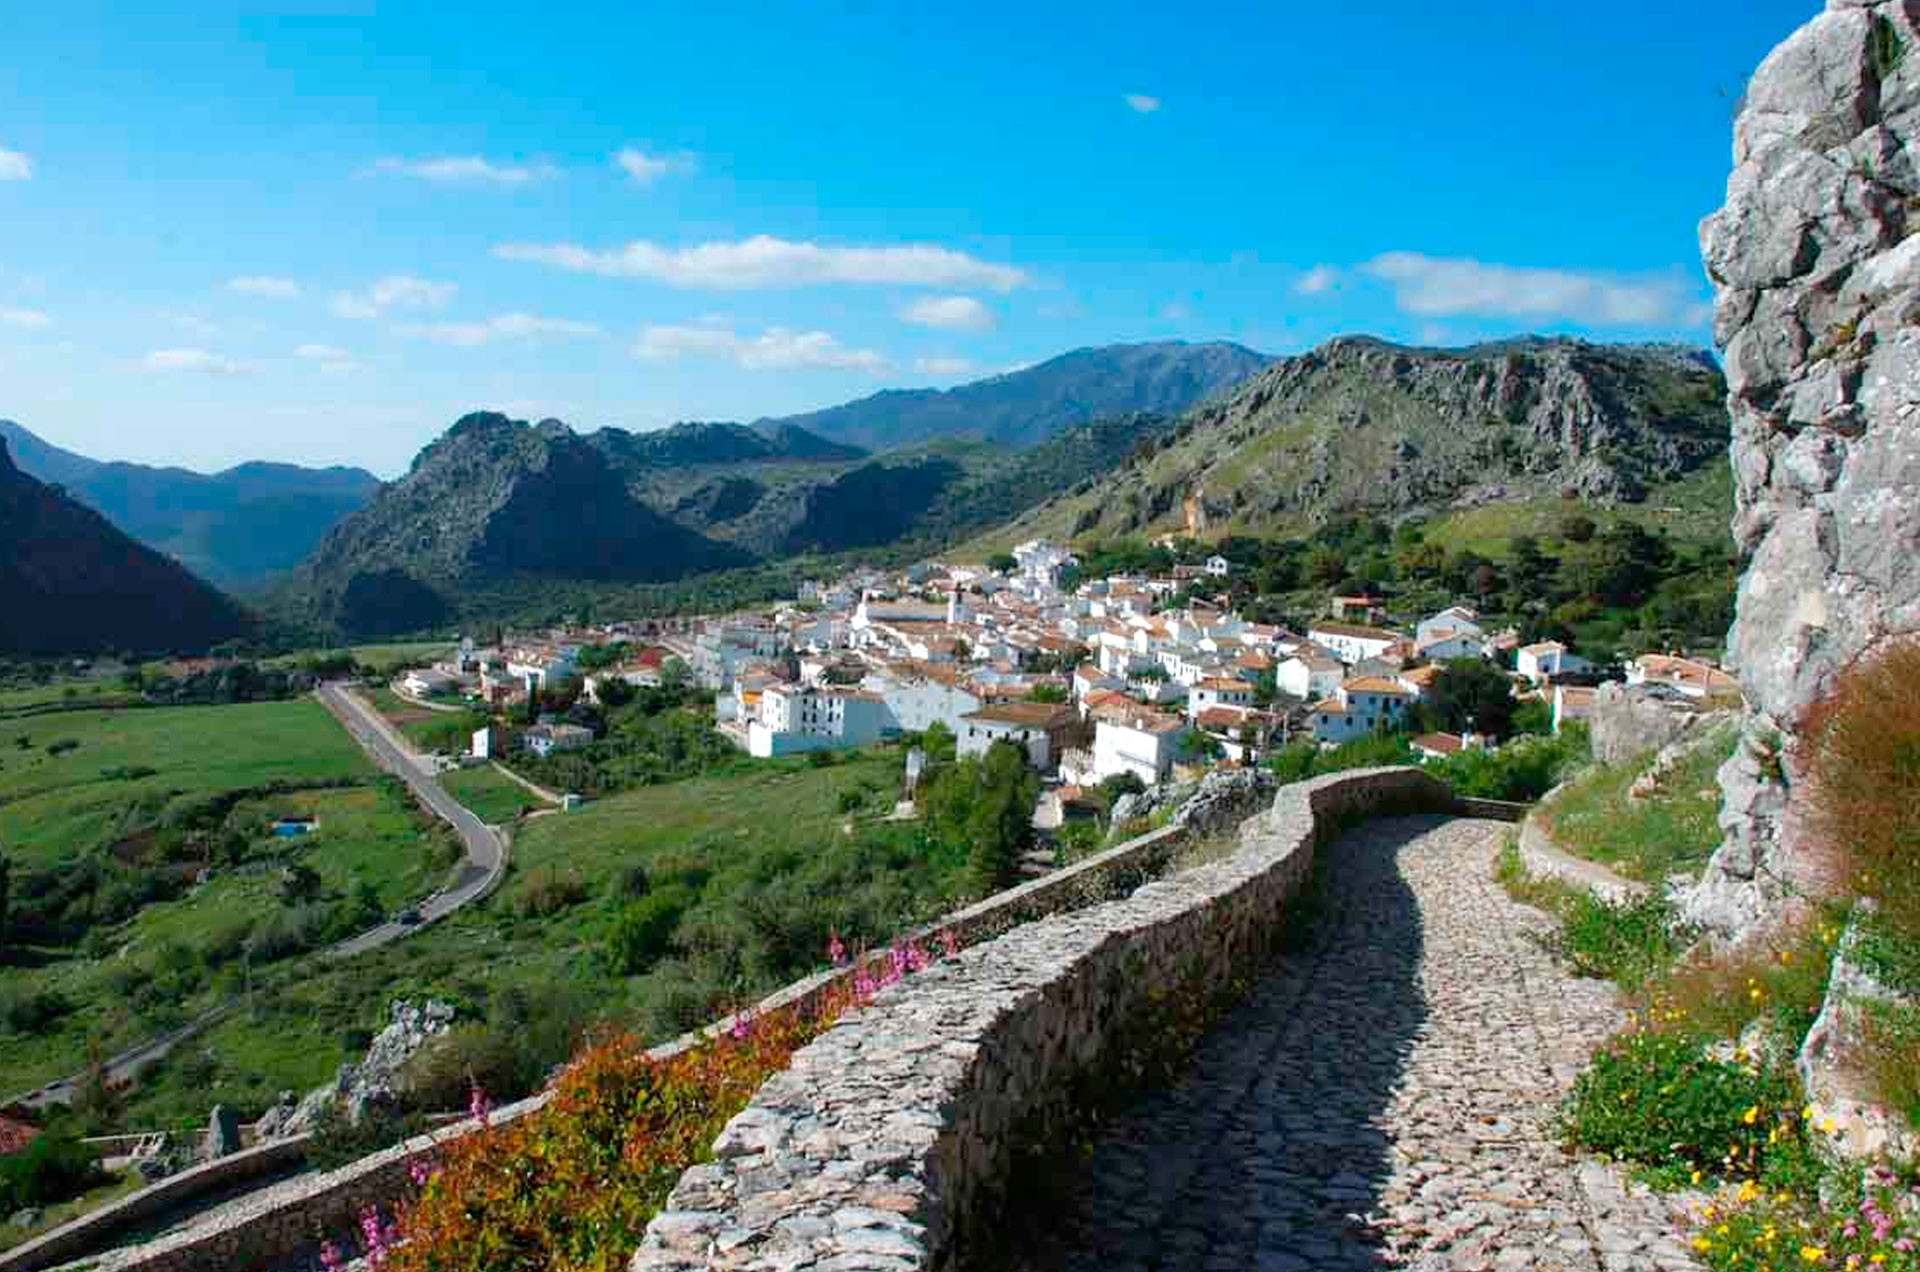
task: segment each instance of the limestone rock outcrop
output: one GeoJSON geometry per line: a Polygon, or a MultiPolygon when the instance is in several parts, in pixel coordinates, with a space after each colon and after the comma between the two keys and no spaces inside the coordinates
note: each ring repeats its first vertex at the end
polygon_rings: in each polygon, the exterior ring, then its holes
{"type": "Polygon", "coordinates": [[[1746,560],[1728,652],[1745,690],[1744,743],[1722,771],[1724,841],[1687,905],[1689,918],[1736,939],[1760,922],[1800,885],[1815,877],[1813,846],[1800,841],[1789,794],[1805,772],[1799,726],[1836,674],[1880,638],[1920,627],[1920,236],[1920,153],[1920,0],[1829,0],[1828,8],[1777,47],[1754,74],[1734,129],[1734,168],[1723,207],[1700,225],[1703,258],[1716,290],[1716,338],[1724,351],[1733,434],[1734,537],[1746,560]]]}

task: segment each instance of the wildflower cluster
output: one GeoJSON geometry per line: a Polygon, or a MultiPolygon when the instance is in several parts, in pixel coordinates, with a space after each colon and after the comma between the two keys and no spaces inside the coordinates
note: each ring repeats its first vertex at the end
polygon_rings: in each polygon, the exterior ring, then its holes
{"type": "MultiPolygon", "coordinates": [[[[880,954],[853,956],[854,969],[811,1008],[742,1013],[701,1044],[665,1059],[653,1059],[639,1040],[626,1034],[606,1034],[589,1045],[557,1078],[550,1103],[536,1113],[507,1122],[494,1121],[485,1093],[474,1087],[469,1110],[481,1129],[439,1145],[430,1164],[415,1169],[416,1197],[401,1207],[397,1223],[362,1229],[363,1248],[388,1272],[445,1272],[449,1269],[484,1269],[488,1272],[612,1272],[624,1268],[650,1220],[684,1170],[704,1159],[720,1131],[768,1077],[785,1068],[795,1052],[878,991],[938,961],[922,944],[903,940],[880,954]]],[[[836,964],[846,964],[848,954],[836,935],[828,953],[836,964]]],[[[944,934],[942,955],[958,953],[958,939],[944,934]]]]}
{"type": "Polygon", "coordinates": [[[1780,1159],[1798,1153],[1804,1138],[1797,1114],[1797,1087],[1790,1073],[1741,1049],[1722,1058],[1690,1031],[1643,1027],[1617,1037],[1601,1050],[1578,1080],[1562,1112],[1562,1130],[1570,1144],[1636,1164],[1658,1182],[1675,1185],[1715,1178],[1758,1178],[1780,1159]]]}
{"type": "Polygon", "coordinates": [[[1920,1267],[1920,1183],[1882,1165],[1865,1171],[1835,1172],[1822,1187],[1765,1187],[1750,1180],[1722,1190],[1696,1211],[1692,1248],[1714,1272],[1774,1272],[1780,1270],[1832,1269],[1836,1272],[1913,1272],[1920,1267]]]}

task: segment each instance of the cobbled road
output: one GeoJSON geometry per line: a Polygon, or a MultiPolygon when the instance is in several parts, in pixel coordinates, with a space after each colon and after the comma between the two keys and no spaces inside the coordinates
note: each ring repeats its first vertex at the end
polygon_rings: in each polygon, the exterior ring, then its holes
{"type": "Polygon", "coordinates": [[[1570,977],[1541,938],[1552,928],[1545,916],[1509,901],[1491,876],[1504,825],[1420,816],[1374,821],[1331,844],[1324,903],[1305,948],[1284,958],[1201,1048],[1184,1082],[1153,1094],[1104,1125],[1088,1161],[1021,1228],[1010,1264],[1027,1272],[1123,1272],[1182,1269],[1228,1272],[1295,1272],[1383,1268],[1677,1272],[1693,1269],[1669,1203],[1559,1149],[1551,1122],[1557,1105],[1593,1048],[1621,1023],[1610,985],[1570,977]]]}

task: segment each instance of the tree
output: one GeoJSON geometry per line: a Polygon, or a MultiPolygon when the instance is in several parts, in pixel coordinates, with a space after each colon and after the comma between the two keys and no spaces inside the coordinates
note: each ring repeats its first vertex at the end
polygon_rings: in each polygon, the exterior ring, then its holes
{"type": "Polygon", "coordinates": [[[1571,543],[1586,543],[1594,537],[1597,527],[1593,518],[1584,514],[1575,513],[1562,518],[1560,524],[1560,535],[1571,543]]]}
{"type": "Polygon", "coordinates": [[[1041,683],[1033,686],[1026,698],[1029,702],[1057,704],[1068,702],[1068,691],[1064,686],[1050,683],[1041,683]]]}
{"type": "Polygon", "coordinates": [[[1011,553],[1002,552],[991,555],[987,558],[986,565],[988,569],[1000,574],[1011,574],[1017,567],[1017,562],[1011,553]]]}
{"type": "Polygon", "coordinates": [[[1028,765],[1024,749],[1003,739],[993,743],[984,756],[967,756],[939,775],[928,789],[927,824],[943,841],[967,851],[969,890],[979,896],[989,895],[1012,883],[1020,858],[1033,844],[1032,812],[1039,795],[1039,781],[1028,765]]]}
{"type": "Polygon", "coordinates": [[[286,868],[283,873],[280,898],[284,905],[298,905],[318,899],[322,884],[321,876],[314,868],[304,863],[296,863],[286,868]]]}
{"type": "Polygon", "coordinates": [[[1498,670],[1481,659],[1463,658],[1449,661],[1431,685],[1424,707],[1430,721],[1442,730],[1455,733],[1476,732],[1503,738],[1511,732],[1515,705],[1509,680],[1498,670]]]}

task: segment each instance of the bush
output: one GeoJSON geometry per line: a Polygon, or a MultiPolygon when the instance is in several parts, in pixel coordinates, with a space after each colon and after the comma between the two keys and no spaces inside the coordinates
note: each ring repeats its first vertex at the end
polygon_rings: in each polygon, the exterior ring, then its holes
{"type": "Polygon", "coordinates": [[[1920,641],[1906,640],[1866,655],[1837,679],[1833,692],[1810,713],[1802,731],[1810,746],[1806,806],[1807,842],[1832,847],[1836,877],[1858,895],[1875,900],[1888,927],[1909,941],[1920,942],[1920,697],[1911,689],[1920,673],[1920,641]]]}
{"type": "Polygon", "coordinates": [[[43,1033],[71,1011],[71,1003],[55,990],[37,990],[32,992],[10,991],[4,998],[0,998],[0,1019],[9,1031],[17,1034],[36,1035],[43,1033]]]}
{"type": "Polygon", "coordinates": [[[74,1130],[48,1130],[22,1150],[0,1157],[0,1210],[10,1214],[25,1207],[40,1207],[68,1200],[110,1179],[100,1168],[92,1150],[80,1142],[74,1130]]]}
{"type": "Polygon", "coordinates": [[[424,1113],[466,1109],[471,1089],[476,1086],[502,1099],[516,1099],[536,1087],[543,1068],[526,1056],[515,1037],[507,1030],[481,1024],[466,1024],[432,1040],[409,1060],[400,1073],[399,1089],[409,1108],[424,1113]]]}
{"type": "Polygon", "coordinates": [[[542,867],[530,873],[526,887],[519,901],[519,911],[526,917],[547,917],[585,901],[588,895],[587,885],[576,871],[563,871],[550,867],[542,867]]]}
{"type": "Polygon", "coordinates": [[[1661,1182],[1675,1185],[1704,1175],[1758,1178],[1769,1168],[1769,1158],[1803,1147],[1798,1083],[1786,1068],[1711,1057],[1698,1034],[1643,1029],[1617,1037],[1595,1055],[1588,1069],[1577,1079],[1561,1113],[1562,1134],[1569,1146],[1588,1149],[1647,1168],[1661,1182]]]}
{"type": "Polygon", "coordinates": [[[637,975],[671,951],[675,932],[686,912],[699,897],[693,890],[679,883],[657,888],[625,906],[619,915],[608,938],[607,953],[609,966],[619,975],[637,975]]]}
{"type": "Polygon", "coordinates": [[[1692,938],[1680,930],[1673,905],[1664,896],[1650,895],[1633,901],[1609,902],[1583,889],[1571,890],[1560,910],[1562,951],[1579,974],[1612,979],[1631,992],[1640,989],[1652,977],[1667,969],[1692,938]]]}
{"type": "Polygon", "coordinates": [[[286,908],[259,920],[246,940],[246,951],[250,960],[256,963],[270,962],[305,952],[317,946],[324,940],[330,925],[331,909],[320,903],[286,908]]]}

